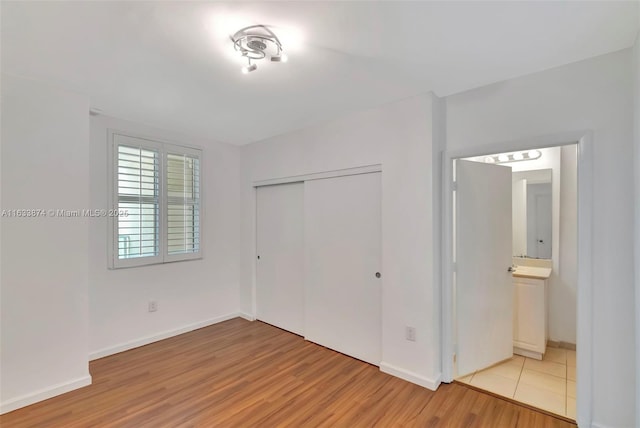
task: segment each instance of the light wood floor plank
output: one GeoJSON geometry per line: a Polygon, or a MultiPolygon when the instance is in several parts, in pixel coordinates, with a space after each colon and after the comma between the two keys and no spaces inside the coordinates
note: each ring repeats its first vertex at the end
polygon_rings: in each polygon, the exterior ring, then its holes
{"type": "Polygon", "coordinates": [[[436,393],[380,372],[378,368],[309,342],[300,337],[260,322],[250,322],[238,318],[91,362],[92,385],[0,416],[0,426],[7,427],[284,427],[572,427],[569,423],[458,384],[442,385],[436,393]]]}

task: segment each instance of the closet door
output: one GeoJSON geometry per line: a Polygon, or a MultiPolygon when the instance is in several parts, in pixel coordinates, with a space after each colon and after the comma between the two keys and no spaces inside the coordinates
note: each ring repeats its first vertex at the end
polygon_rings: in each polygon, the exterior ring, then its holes
{"type": "Polygon", "coordinates": [[[302,182],[296,183],[259,187],[257,191],[257,246],[256,305],[257,319],[300,335],[304,334],[304,242],[303,238],[304,186],[302,182]]]}
{"type": "Polygon", "coordinates": [[[381,238],[381,173],[366,174],[305,181],[304,201],[305,213],[305,335],[306,339],[378,366],[381,359],[381,238]]]}

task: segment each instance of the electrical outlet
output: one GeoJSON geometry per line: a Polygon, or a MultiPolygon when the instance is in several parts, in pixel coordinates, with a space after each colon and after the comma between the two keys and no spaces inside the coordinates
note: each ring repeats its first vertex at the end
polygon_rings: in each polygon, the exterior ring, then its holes
{"type": "Polygon", "coordinates": [[[157,302],[155,301],[149,301],[148,306],[148,311],[150,312],[154,312],[158,310],[157,306],[157,302]]]}
{"type": "Polygon", "coordinates": [[[416,340],[416,331],[414,327],[406,326],[405,329],[405,336],[406,340],[415,342],[416,340]]]}

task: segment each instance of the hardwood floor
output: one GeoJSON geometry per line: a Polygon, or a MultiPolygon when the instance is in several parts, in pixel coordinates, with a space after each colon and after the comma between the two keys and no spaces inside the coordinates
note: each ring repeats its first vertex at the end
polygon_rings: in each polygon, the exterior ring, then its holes
{"type": "Polygon", "coordinates": [[[375,367],[306,341],[300,337],[260,322],[250,322],[238,318],[139,348],[91,362],[92,385],[1,416],[0,427],[268,427],[276,426],[404,427],[572,427],[569,423],[457,384],[443,385],[434,392],[382,373],[375,367]]]}

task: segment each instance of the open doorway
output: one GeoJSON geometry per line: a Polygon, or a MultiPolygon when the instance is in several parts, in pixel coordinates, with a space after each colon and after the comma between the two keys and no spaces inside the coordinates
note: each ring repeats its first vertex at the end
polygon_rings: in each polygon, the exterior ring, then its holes
{"type": "Polygon", "coordinates": [[[577,217],[578,210],[577,145],[571,144],[453,159],[452,220],[453,267],[452,284],[454,359],[453,378],[474,387],[571,419],[576,419],[576,372],[578,260],[577,217]]]}

